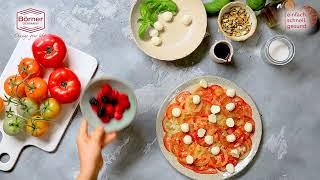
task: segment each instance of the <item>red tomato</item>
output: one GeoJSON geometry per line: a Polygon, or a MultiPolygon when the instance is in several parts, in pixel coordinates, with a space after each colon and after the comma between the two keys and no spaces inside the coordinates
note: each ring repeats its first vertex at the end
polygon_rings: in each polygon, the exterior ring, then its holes
{"type": "Polygon", "coordinates": [[[183,105],[185,102],[187,98],[187,97],[191,95],[191,93],[187,91],[184,91],[180,93],[176,96],[175,100],[179,103],[177,104],[183,105]]]}
{"type": "Polygon", "coordinates": [[[20,62],[18,68],[19,73],[22,78],[27,78],[28,76],[28,79],[35,77],[40,77],[42,74],[41,65],[40,67],[39,63],[32,58],[23,58],[20,62]]]}
{"type": "Polygon", "coordinates": [[[48,82],[48,85],[51,96],[53,97],[59,102],[63,104],[69,103],[73,102],[79,98],[81,90],[81,84],[76,74],[69,69],[67,68],[63,67],[55,70],[50,74],[48,82]]]}
{"type": "Polygon", "coordinates": [[[63,63],[66,56],[67,49],[65,44],[63,40],[59,37],[55,35],[50,34],[46,34],[46,35],[40,37],[35,40],[32,45],[32,49],[33,55],[36,61],[38,62],[46,68],[55,68],[63,66],[63,63]]]}

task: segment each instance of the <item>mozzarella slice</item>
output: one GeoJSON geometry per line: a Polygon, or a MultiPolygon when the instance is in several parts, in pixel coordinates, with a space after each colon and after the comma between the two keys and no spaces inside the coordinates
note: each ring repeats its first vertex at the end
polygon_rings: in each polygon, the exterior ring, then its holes
{"type": "Polygon", "coordinates": [[[164,28],[163,24],[159,21],[156,21],[154,24],[154,28],[159,31],[162,31],[164,28]]]}
{"type": "Polygon", "coordinates": [[[198,137],[202,138],[202,136],[203,138],[206,132],[206,130],[202,128],[201,128],[199,129],[198,129],[197,133],[198,137]]]}
{"type": "Polygon", "coordinates": [[[173,108],[172,111],[172,115],[175,117],[179,117],[181,114],[181,109],[179,108],[173,108]]]}
{"type": "Polygon", "coordinates": [[[226,136],[226,140],[229,142],[234,142],[236,140],[236,136],[233,134],[228,135],[226,136]]]}
{"type": "Polygon", "coordinates": [[[208,121],[211,123],[216,123],[217,121],[217,116],[214,114],[210,114],[208,117],[208,121]]]}
{"type": "Polygon", "coordinates": [[[162,40],[158,37],[152,37],[151,39],[151,43],[155,46],[159,46],[162,42],[162,40]]]}
{"type": "Polygon", "coordinates": [[[204,140],[206,144],[210,145],[213,144],[213,137],[214,136],[209,135],[205,136],[204,140]]]}
{"type": "Polygon", "coordinates": [[[234,172],[235,169],[233,164],[229,163],[226,165],[226,168],[227,172],[231,173],[235,173],[234,172]]]}
{"type": "Polygon", "coordinates": [[[245,122],[244,129],[245,131],[250,133],[251,131],[252,133],[253,128],[252,124],[247,122],[246,124],[245,122]]]}
{"type": "Polygon", "coordinates": [[[212,150],[210,150],[213,155],[218,155],[220,152],[220,148],[217,146],[215,146],[210,149],[212,150]]]}
{"type": "Polygon", "coordinates": [[[201,101],[201,99],[199,95],[193,95],[192,100],[194,104],[198,105],[201,101]]]}
{"type": "Polygon", "coordinates": [[[233,103],[229,103],[226,105],[226,109],[229,111],[233,111],[235,108],[235,104],[233,103]]]}
{"type": "Polygon", "coordinates": [[[232,149],[230,152],[231,156],[236,157],[234,158],[239,158],[240,153],[238,149],[232,149]]]}
{"type": "Polygon", "coordinates": [[[181,131],[187,133],[185,132],[189,132],[189,124],[188,123],[184,123],[180,125],[181,131]]]}
{"type": "Polygon", "coordinates": [[[168,11],[166,13],[165,11],[162,15],[163,20],[167,21],[165,22],[170,22],[171,21],[173,17],[173,13],[168,11]]]}
{"type": "Polygon", "coordinates": [[[208,84],[206,80],[202,79],[201,79],[199,83],[202,88],[207,88],[208,86],[208,84]]]}
{"type": "Polygon", "coordinates": [[[227,118],[226,121],[226,125],[229,127],[234,127],[235,124],[233,118],[227,118]]]}
{"type": "Polygon", "coordinates": [[[233,97],[237,94],[236,93],[235,89],[227,89],[226,91],[226,95],[229,97],[233,97]]]}
{"type": "Polygon", "coordinates": [[[220,106],[214,105],[212,105],[211,108],[212,109],[210,109],[212,114],[215,114],[219,113],[221,109],[220,110],[220,106]]]}
{"type": "Polygon", "coordinates": [[[188,145],[192,143],[192,137],[189,135],[185,135],[183,139],[183,142],[188,145]]]}
{"type": "Polygon", "coordinates": [[[152,29],[149,31],[149,35],[152,37],[158,37],[159,35],[159,34],[158,30],[154,29],[152,29]]]}
{"type": "Polygon", "coordinates": [[[188,164],[193,164],[194,159],[193,158],[191,155],[188,155],[186,158],[187,165],[188,164]]]}
{"type": "Polygon", "coordinates": [[[187,26],[189,26],[192,22],[192,17],[189,15],[184,15],[182,19],[182,23],[187,26]]]}

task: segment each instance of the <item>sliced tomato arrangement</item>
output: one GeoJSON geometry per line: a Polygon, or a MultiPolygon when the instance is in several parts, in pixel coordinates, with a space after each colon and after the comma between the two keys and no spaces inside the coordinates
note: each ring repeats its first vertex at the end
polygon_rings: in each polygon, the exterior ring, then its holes
{"type": "Polygon", "coordinates": [[[252,143],[251,138],[254,133],[255,123],[252,117],[252,109],[240,96],[229,97],[226,93],[226,89],[218,85],[212,85],[205,88],[198,86],[191,91],[183,91],[177,94],[169,104],[166,109],[165,116],[162,122],[163,131],[164,131],[163,141],[165,148],[175,156],[180,164],[189,169],[197,173],[204,174],[215,174],[221,171],[226,171],[226,165],[231,164],[235,166],[250,153],[252,143]],[[220,111],[214,115],[215,119],[210,121],[211,109],[213,105],[220,107],[220,111]],[[200,103],[193,103],[193,95],[199,95],[201,99],[200,103]],[[246,123],[250,123],[252,128],[252,132],[246,132],[244,127],[246,123]],[[226,105],[230,103],[235,103],[235,108],[230,111],[226,109],[226,105]],[[213,137],[213,143],[208,144],[204,137],[209,136],[213,137]],[[232,118],[234,122],[233,126],[227,126],[227,118],[232,118]],[[235,138],[234,142],[229,142],[226,137],[232,134],[235,138]],[[192,141],[188,143],[183,142],[186,135],[191,137],[192,141]],[[219,152],[215,154],[210,151],[214,147],[219,147],[219,152]],[[199,128],[205,130],[204,136],[199,135],[199,128]],[[192,156],[192,163],[187,163],[187,156],[192,156]],[[173,110],[179,108],[181,113],[176,114],[173,110]],[[182,128],[182,124],[188,124],[187,130],[182,128]],[[236,155],[231,153],[238,152],[236,155]]]}

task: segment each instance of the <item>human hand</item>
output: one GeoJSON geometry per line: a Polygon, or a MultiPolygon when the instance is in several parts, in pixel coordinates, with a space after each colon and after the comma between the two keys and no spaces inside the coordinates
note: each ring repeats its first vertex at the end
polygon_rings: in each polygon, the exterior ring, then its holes
{"type": "Polygon", "coordinates": [[[96,180],[100,170],[103,164],[103,161],[101,153],[102,149],[113,140],[115,139],[116,135],[116,133],[106,133],[103,128],[102,126],[97,127],[92,133],[88,134],[88,124],[86,120],[82,120],[77,140],[78,153],[80,161],[80,173],[77,179],[78,180],[96,180]]]}

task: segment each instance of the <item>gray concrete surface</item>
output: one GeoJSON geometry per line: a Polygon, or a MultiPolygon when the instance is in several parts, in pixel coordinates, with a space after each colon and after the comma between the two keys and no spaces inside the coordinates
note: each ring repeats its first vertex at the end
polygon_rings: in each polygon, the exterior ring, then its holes
{"type": "MultiPolygon", "coordinates": [[[[319,179],[320,159],[318,155],[320,151],[319,139],[320,135],[320,97],[319,93],[320,85],[320,33],[309,36],[290,36],[296,46],[296,55],[293,62],[283,67],[270,66],[261,60],[260,53],[260,48],[267,39],[281,32],[274,30],[270,30],[260,19],[258,29],[254,37],[243,43],[232,42],[235,49],[234,64],[229,66],[212,63],[208,55],[208,48],[215,40],[224,38],[217,30],[216,17],[208,18],[209,25],[208,30],[210,34],[194,54],[187,58],[173,63],[160,62],[145,55],[136,47],[129,32],[128,23],[129,12],[132,0],[26,0],[22,1],[14,0],[0,0],[0,71],[4,68],[18,40],[15,36],[15,14],[18,9],[26,7],[37,7],[47,9],[49,21],[48,28],[49,32],[59,34],[71,45],[92,55],[98,59],[100,65],[97,73],[121,78],[130,81],[139,99],[139,110],[136,118],[130,127],[119,134],[119,138],[102,153],[105,159],[105,166],[101,173],[101,179],[124,179],[128,180],[145,179],[187,179],[172,168],[163,157],[158,146],[155,133],[155,119],[158,108],[165,96],[179,84],[195,76],[206,74],[218,75],[231,80],[235,82],[249,93],[255,101],[263,117],[263,139],[258,154],[246,171],[235,178],[255,180],[282,180],[319,179]]],[[[78,112],[66,132],[56,152],[48,153],[33,147],[27,147],[21,155],[15,168],[10,172],[0,172],[0,180],[18,180],[22,179],[35,180],[73,179],[78,174],[79,166],[75,141],[82,114],[78,112]]],[[[320,2],[316,0],[307,1],[320,11],[320,2]]]]}

